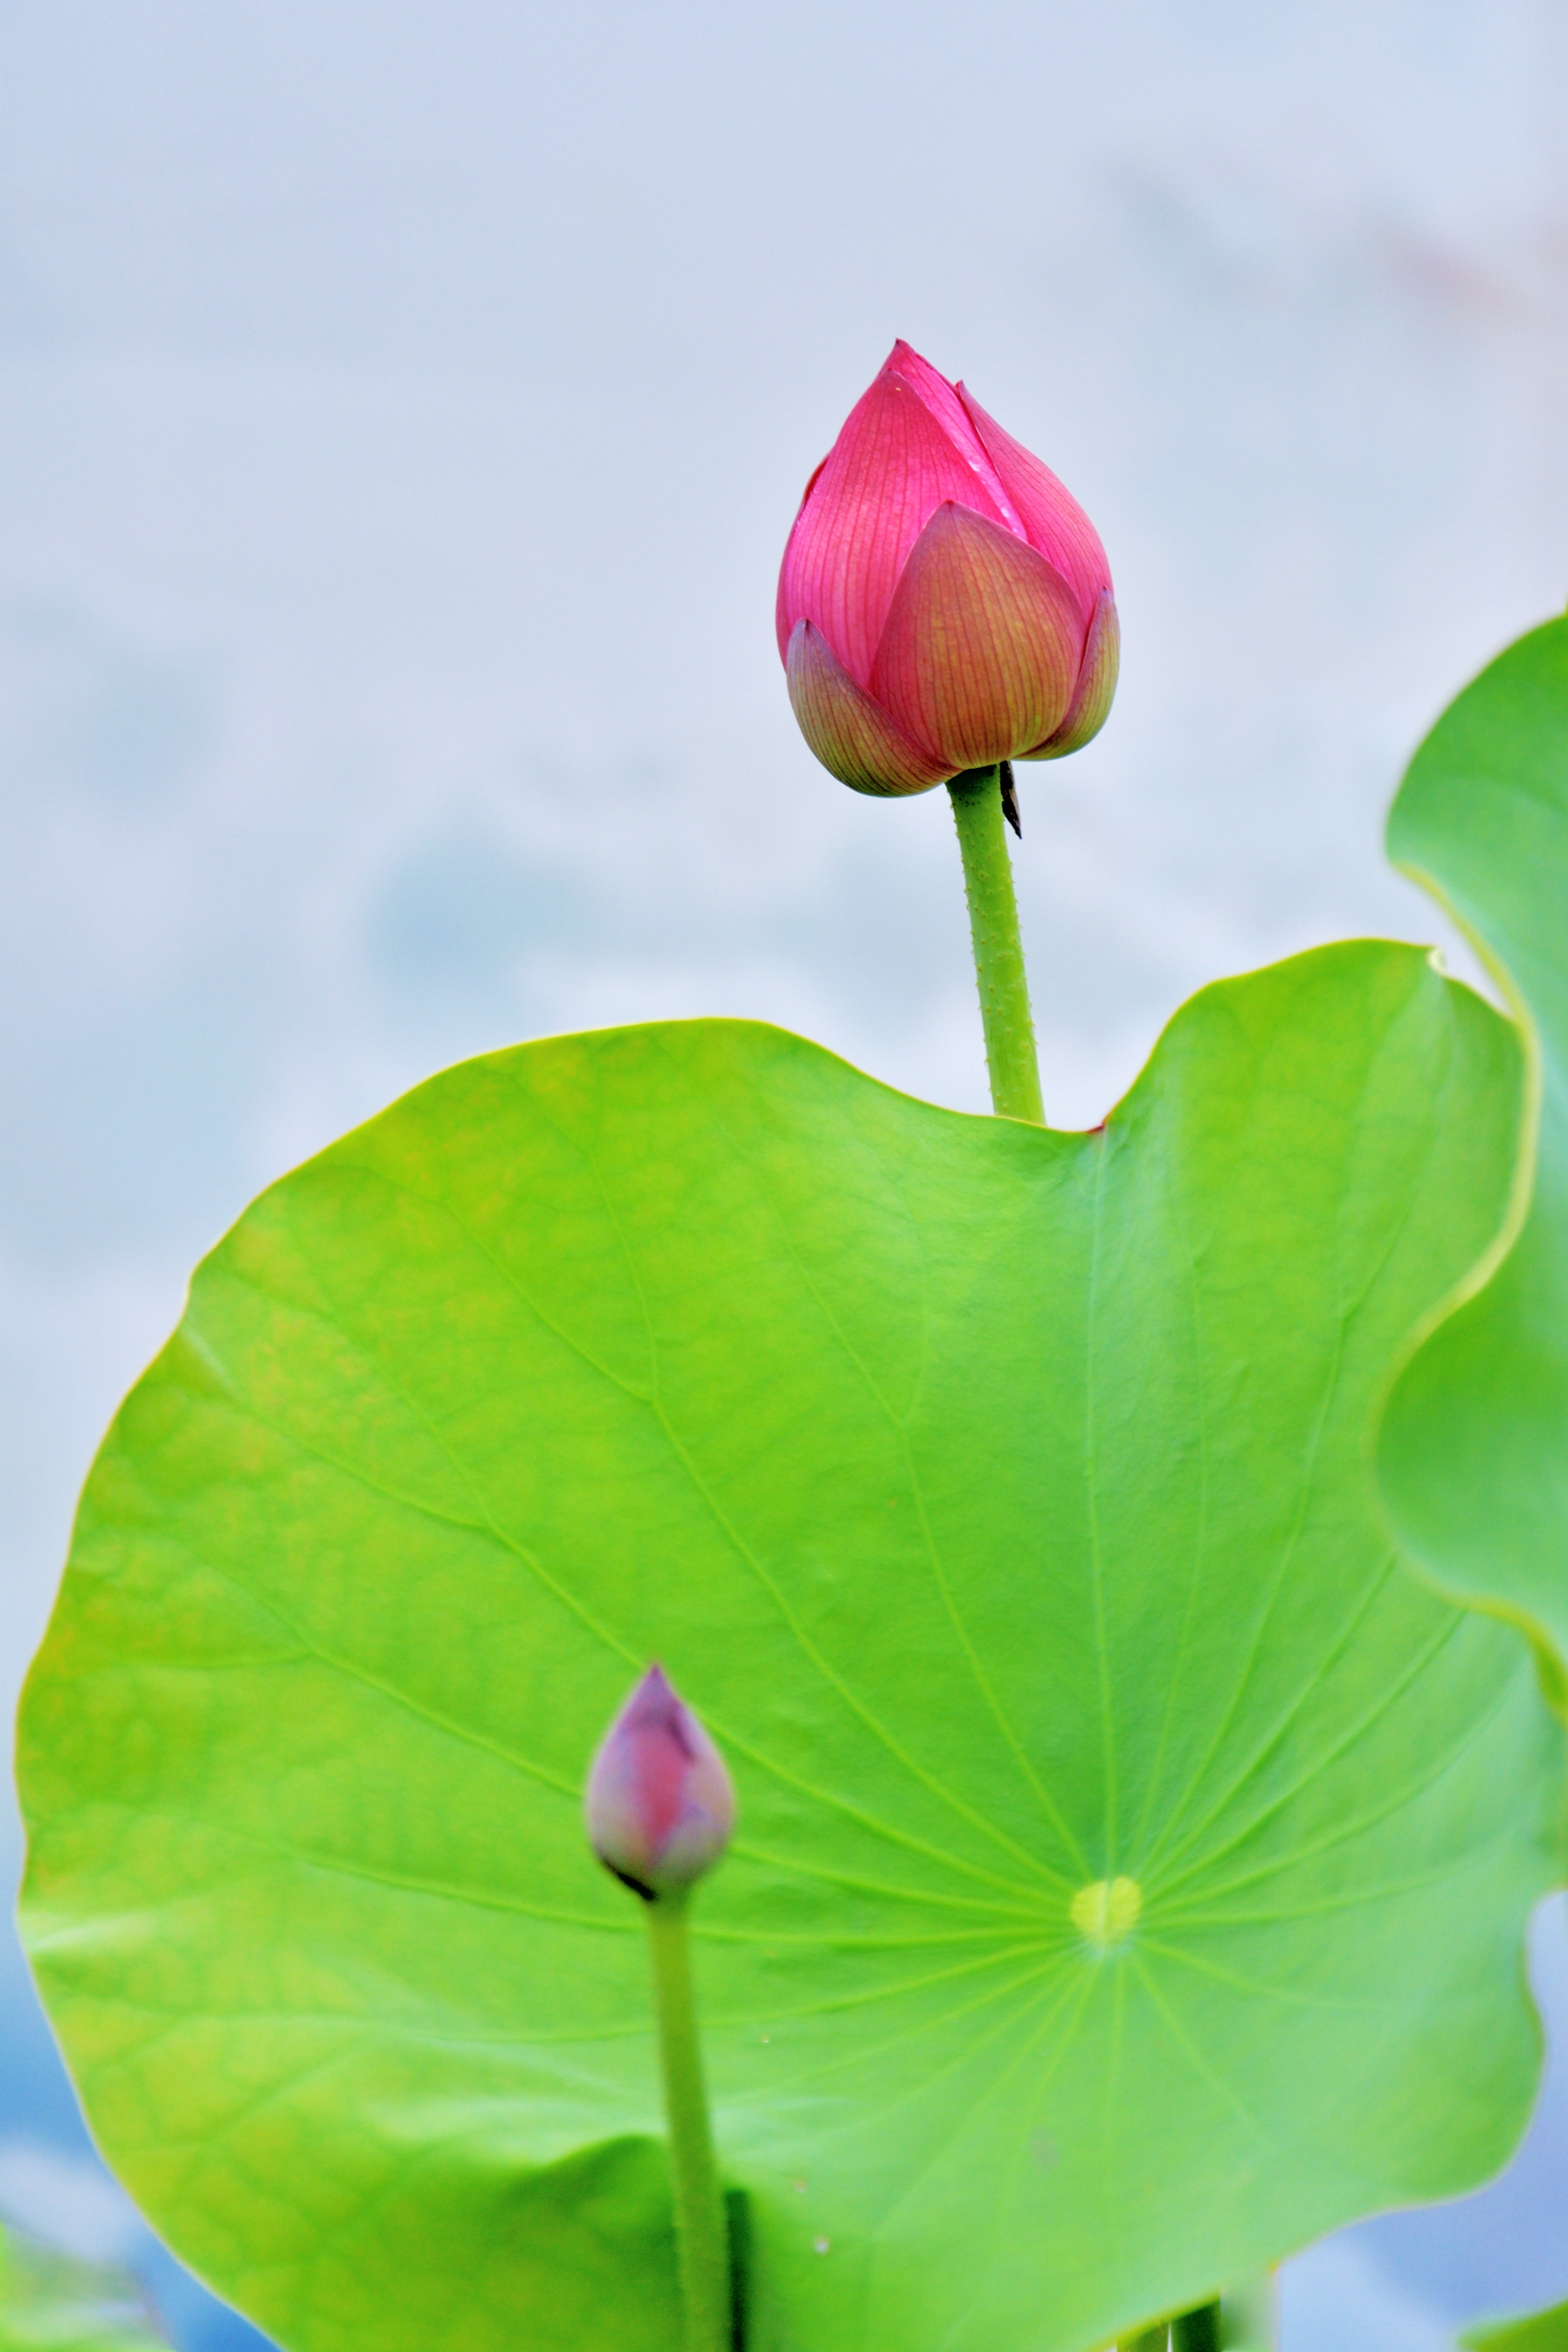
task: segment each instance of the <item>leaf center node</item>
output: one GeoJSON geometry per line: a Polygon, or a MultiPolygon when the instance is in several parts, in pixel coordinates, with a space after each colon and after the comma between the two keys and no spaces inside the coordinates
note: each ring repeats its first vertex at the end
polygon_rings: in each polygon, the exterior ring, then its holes
{"type": "Polygon", "coordinates": [[[1143,1907],[1142,1889],[1137,1881],[1122,1875],[1110,1880],[1102,1879],[1084,1885],[1074,1895],[1070,1907],[1071,1922],[1091,1944],[1104,1951],[1124,1941],[1136,1926],[1143,1907]]]}

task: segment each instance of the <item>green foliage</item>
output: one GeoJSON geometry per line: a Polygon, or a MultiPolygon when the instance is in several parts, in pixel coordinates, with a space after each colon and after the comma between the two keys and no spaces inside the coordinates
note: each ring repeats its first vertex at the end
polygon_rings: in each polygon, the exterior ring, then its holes
{"type": "Polygon", "coordinates": [[[719,2147],[746,2219],[750,2352],[1070,2352],[1203,2297],[1356,2213],[1473,2185],[1506,2156],[1528,2109],[1539,2053],[1518,1959],[1525,1915],[1548,1883],[1561,1748],[1521,1643],[1399,1570],[1372,1508],[1368,1433],[1395,1350],[1489,1245],[1507,1201],[1522,1083],[1512,1029],[1413,950],[1364,943],[1320,952],[1195,998],[1103,1131],[1080,1137],[952,1114],[895,1096],[798,1038],[740,1024],[700,1023],[547,1041],[449,1070],[265,1194],[198,1274],[181,1330],[125,1404],[88,1486],[66,1587],[24,1709],[30,1945],[103,2146],[173,2243],[239,2305],[307,2352],[671,2352],[674,2266],[641,1920],[585,1852],[578,1796],[590,1751],[637,1670],[657,1654],[725,1747],[741,1793],[739,1838],[694,1914],[719,2147]]]}
{"type": "Polygon", "coordinates": [[[0,2229],[0,2352],[165,2352],[162,2343],[148,2325],[144,2304],[134,2280],[116,2267],[86,2263],[38,2248],[0,2229]]]}
{"type": "Polygon", "coordinates": [[[1533,1171],[1526,1150],[1500,1270],[1479,1268],[1458,1306],[1409,1362],[1390,1402],[1380,1446],[1381,1476],[1403,1546],[1449,1594],[1517,1620],[1539,1644],[1548,1686],[1560,1708],[1568,1708],[1568,619],[1532,631],[1500,656],[1447,711],[1416,753],[1390,818],[1389,846],[1394,860],[1445,899],[1487,956],[1514,1002],[1531,1054],[1533,1080],[1527,1123],[1539,1150],[1533,1171]]]}
{"type": "Polygon", "coordinates": [[[1568,2302],[1532,2315],[1487,2325],[1467,2331],[1458,2340],[1472,2352],[1568,2352],[1568,2302]]]}

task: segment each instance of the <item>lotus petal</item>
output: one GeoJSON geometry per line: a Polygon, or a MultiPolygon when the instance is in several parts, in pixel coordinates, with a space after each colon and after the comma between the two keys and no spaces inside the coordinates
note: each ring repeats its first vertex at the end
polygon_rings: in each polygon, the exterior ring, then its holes
{"type": "Polygon", "coordinates": [[[1120,640],[1119,619],[1110,589],[1103,591],[1086,643],[1076,689],[1068,714],[1055,733],[1044,743],[1019,757],[1040,760],[1063,756],[1082,747],[1097,734],[1107,718],[1118,681],[1120,640]]]}
{"type": "Polygon", "coordinates": [[[804,619],[796,625],[786,656],[789,691],[799,726],[814,755],[840,781],[859,791],[879,796],[898,796],[925,791],[954,772],[953,767],[907,740],[890,719],[845,672],[821,633],[804,619]]]}
{"type": "Polygon", "coordinates": [[[996,423],[961,384],[956,388],[975,429],[1032,547],[1071,583],[1083,622],[1094,615],[1102,594],[1111,588],[1111,576],[1103,544],[1089,518],[1057,477],[1041,461],[996,423]]]}
{"type": "Polygon", "coordinates": [[[1085,632],[1071,586],[1040,554],[1011,533],[958,503],[947,502],[932,517],[904,567],[872,671],[871,691],[904,733],[946,760],[945,773],[996,762],[1050,738],[1067,715],[1080,671],[1085,632]]]}

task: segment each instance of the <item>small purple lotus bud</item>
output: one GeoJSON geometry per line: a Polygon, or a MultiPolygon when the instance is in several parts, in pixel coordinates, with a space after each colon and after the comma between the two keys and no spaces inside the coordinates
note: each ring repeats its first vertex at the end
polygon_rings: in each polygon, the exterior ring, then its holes
{"type": "Polygon", "coordinates": [[[643,1674],[593,1759],[586,1788],[584,1822],[596,1855],[614,1875],[646,1901],[685,1890],[723,1854],[734,1828],[734,1790],[722,1757],[707,1733],[655,1663],[643,1674]]]}

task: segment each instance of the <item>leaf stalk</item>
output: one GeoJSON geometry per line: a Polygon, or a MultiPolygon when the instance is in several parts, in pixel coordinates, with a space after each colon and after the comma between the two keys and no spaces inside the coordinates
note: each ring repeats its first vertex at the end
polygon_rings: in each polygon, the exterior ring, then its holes
{"type": "Polygon", "coordinates": [[[1193,2309],[1176,2317],[1172,2325],[1172,2352],[1220,2352],[1220,2303],[1217,2300],[1193,2309]]]}

